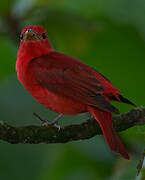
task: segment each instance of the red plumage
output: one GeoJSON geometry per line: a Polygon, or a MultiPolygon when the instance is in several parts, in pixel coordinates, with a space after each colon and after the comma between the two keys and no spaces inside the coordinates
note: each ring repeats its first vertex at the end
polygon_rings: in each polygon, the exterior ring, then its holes
{"type": "Polygon", "coordinates": [[[133,104],[128,100],[121,96],[121,92],[113,86],[111,82],[98,72],[90,67],[75,59],[69,56],[54,51],[52,47],[47,38],[45,29],[39,26],[28,26],[22,31],[22,35],[23,39],[21,40],[20,47],[18,53],[16,67],[18,78],[24,86],[35,99],[40,103],[47,108],[56,112],[60,114],[75,115],[86,112],[90,112],[99,124],[101,128],[105,138],[112,151],[123,156],[124,158],[129,159],[129,156],[123,145],[119,139],[113,127],[112,120],[112,113],[118,114],[119,112],[114,106],[110,104],[111,100],[121,101],[126,103],[133,104]]]}

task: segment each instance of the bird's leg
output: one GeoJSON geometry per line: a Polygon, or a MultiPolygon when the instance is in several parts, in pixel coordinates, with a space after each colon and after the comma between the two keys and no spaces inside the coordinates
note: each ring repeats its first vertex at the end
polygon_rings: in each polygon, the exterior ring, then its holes
{"type": "Polygon", "coordinates": [[[51,123],[51,125],[58,125],[58,123],[59,119],[60,119],[65,115],[63,114],[59,114],[51,123]]]}
{"type": "Polygon", "coordinates": [[[42,122],[42,126],[45,126],[45,124],[48,124],[48,121],[42,118],[36,113],[34,111],[33,115],[42,122]]]}
{"type": "Polygon", "coordinates": [[[48,122],[48,121],[40,117],[37,113],[33,113],[34,117],[35,116],[42,122],[42,126],[48,126],[53,125],[59,129],[60,129],[60,126],[58,124],[58,120],[62,118],[63,116],[63,114],[59,114],[52,122],[48,122]]]}
{"type": "Polygon", "coordinates": [[[53,125],[60,130],[61,127],[58,125],[59,118],[60,120],[64,115],[65,114],[60,114],[49,124],[53,125]]]}

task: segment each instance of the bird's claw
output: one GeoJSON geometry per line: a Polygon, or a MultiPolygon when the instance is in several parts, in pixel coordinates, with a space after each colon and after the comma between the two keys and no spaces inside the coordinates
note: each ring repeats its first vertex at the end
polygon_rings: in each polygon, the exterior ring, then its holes
{"type": "Polygon", "coordinates": [[[44,122],[43,121],[42,126],[47,127],[47,126],[51,126],[52,125],[48,122],[44,122]]]}
{"type": "Polygon", "coordinates": [[[53,124],[53,126],[57,128],[59,130],[62,128],[57,124],[53,124]]]}
{"type": "Polygon", "coordinates": [[[55,127],[59,130],[62,128],[58,125],[57,121],[52,122],[48,122],[48,121],[40,117],[37,113],[33,113],[34,116],[42,122],[42,126],[47,127],[47,126],[51,126],[55,127]]]}
{"type": "Polygon", "coordinates": [[[52,121],[52,123],[47,121],[47,122],[42,123],[42,126],[47,127],[47,126],[51,126],[56,127],[59,131],[61,128],[57,123],[53,123],[52,121]]]}

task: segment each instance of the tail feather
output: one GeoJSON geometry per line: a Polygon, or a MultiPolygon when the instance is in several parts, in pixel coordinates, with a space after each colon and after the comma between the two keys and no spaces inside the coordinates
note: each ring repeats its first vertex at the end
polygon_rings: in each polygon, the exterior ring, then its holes
{"type": "Polygon", "coordinates": [[[118,136],[113,127],[112,120],[112,114],[108,112],[103,111],[96,109],[94,109],[89,107],[88,109],[89,111],[93,116],[99,124],[101,128],[105,138],[110,148],[114,153],[119,154],[126,159],[130,159],[128,154],[124,146],[121,142],[118,136]]]}
{"type": "Polygon", "coordinates": [[[118,95],[118,98],[114,97],[116,96],[111,96],[110,98],[111,100],[120,102],[131,105],[136,107],[136,105],[132,102],[126,98],[121,95],[118,95]]]}
{"type": "Polygon", "coordinates": [[[129,104],[136,107],[136,105],[126,98],[121,95],[119,95],[119,97],[120,101],[124,103],[129,104]]]}

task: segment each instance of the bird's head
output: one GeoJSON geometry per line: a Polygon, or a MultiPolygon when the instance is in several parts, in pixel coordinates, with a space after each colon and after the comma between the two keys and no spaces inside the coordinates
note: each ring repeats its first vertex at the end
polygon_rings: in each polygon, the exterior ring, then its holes
{"type": "Polygon", "coordinates": [[[32,58],[33,57],[40,56],[44,54],[46,54],[52,51],[53,51],[53,49],[50,43],[49,43],[46,30],[43,27],[39,26],[28,26],[23,29],[20,35],[20,46],[18,54],[21,58],[21,55],[27,55],[27,56],[32,58]]]}
{"type": "Polygon", "coordinates": [[[20,44],[24,44],[24,43],[26,44],[29,43],[27,44],[31,43],[40,44],[44,44],[51,48],[52,48],[51,44],[49,43],[46,30],[43,27],[39,26],[27,26],[29,27],[25,27],[22,31],[20,35],[20,42],[21,40],[20,44]]]}

